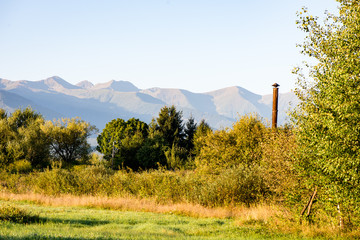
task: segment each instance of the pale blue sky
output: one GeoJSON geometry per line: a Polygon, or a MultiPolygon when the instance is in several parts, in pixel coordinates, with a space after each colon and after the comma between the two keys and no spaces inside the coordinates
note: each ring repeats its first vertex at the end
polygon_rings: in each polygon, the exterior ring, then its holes
{"type": "Polygon", "coordinates": [[[196,92],[205,92],[231,86],[240,86],[259,94],[272,93],[271,85],[275,82],[280,83],[280,92],[286,92],[295,87],[295,77],[291,73],[292,68],[300,64],[302,59],[296,44],[303,41],[304,36],[296,26],[296,12],[306,5],[313,14],[322,16],[325,10],[336,11],[336,0],[330,0],[102,0],[0,0],[0,77],[12,80],[39,80],[55,75],[59,76],[74,84],[83,80],[88,80],[94,83],[105,82],[113,79],[130,81],[138,87],[143,89],[153,87],[181,88],[196,92]]]}

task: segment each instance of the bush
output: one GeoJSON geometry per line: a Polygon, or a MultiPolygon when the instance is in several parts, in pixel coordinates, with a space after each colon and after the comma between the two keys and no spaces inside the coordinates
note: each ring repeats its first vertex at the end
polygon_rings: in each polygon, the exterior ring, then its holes
{"type": "Polygon", "coordinates": [[[43,172],[36,173],[34,177],[32,190],[39,193],[51,195],[68,194],[77,194],[78,184],[74,175],[71,171],[66,169],[55,168],[51,170],[47,169],[43,172]]]}
{"type": "Polygon", "coordinates": [[[0,221],[8,221],[18,223],[30,223],[39,222],[40,219],[38,215],[29,212],[25,210],[11,205],[3,204],[1,205],[0,206],[0,221]]]}
{"type": "Polygon", "coordinates": [[[196,144],[201,146],[201,147],[195,161],[197,168],[203,170],[206,172],[211,172],[215,173],[222,169],[234,167],[241,165],[248,166],[255,164],[259,164],[262,157],[262,153],[261,144],[266,137],[268,130],[261,120],[258,116],[248,115],[250,116],[243,116],[234,124],[232,129],[228,129],[210,132],[204,137],[197,140],[196,144]]]}
{"type": "Polygon", "coordinates": [[[93,166],[89,166],[83,165],[85,166],[76,166],[72,169],[71,174],[74,178],[75,182],[74,183],[74,194],[80,195],[85,194],[95,195],[102,194],[107,191],[105,190],[109,185],[109,178],[113,175],[114,171],[112,169],[108,168],[103,165],[93,166]]]}
{"type": "Polygon", "coordinates": [[[258,167],[247,167],[241,166],[222,170],[217,174],[204,174],[200,172],[188,171],[181,170],[175,171],[168,171],[163,169],[140,172],[126,171],[124,170],[116,171],[100,166],[77,166],[71,169],[61,169],[57,168],[25,175],[15,174],[9,174],[1,180],[7,185],[6,190],[15,193],[31,191],[47,195],[73,194],[74,195],[95,195],[100,196],[123,197],[149,198],[157,200],[160,203],[168,203],[189,202],[206,206],[246,205],[254,204],[266,198],[269,191],[262,177],[262,170],[258,167]]]}
{"type": "Polygon", "coordinates": [[[24,160],[19,160],[9,164],[10,165],[6,168],[12,173],[27,173],[32,171],[32,166],[30,161],[24,160]]]}
{"type": "Polygon", "coordinates": [[[267,187],[262,178],[261,169],[258,167],[248,167],[241,166],[237,167],[220,170],[219,174],[207,174],[209,175],[199,174],[191,175],[187,180],[187,195],[188,201],[211,207],[224,206],[246,205],[255,204],[265,199],[268,193],[267,187]]]}
{"type": "Polygon", "coordinates": [[[295,170],[295,162],[296,141],[295,136],[291,130],[287,129],[278,128],[277,131],[272,131],[264,141],[261,146],[263,158],[262,157],[261,165],[264,169],[263,173],[263,177],[271,192],[278,198],[282,198],[286,197],[286,195],[294,193],[294,188],[297,188],[298,183],[300,179],[299,179],[298,175],[295,170]]]}

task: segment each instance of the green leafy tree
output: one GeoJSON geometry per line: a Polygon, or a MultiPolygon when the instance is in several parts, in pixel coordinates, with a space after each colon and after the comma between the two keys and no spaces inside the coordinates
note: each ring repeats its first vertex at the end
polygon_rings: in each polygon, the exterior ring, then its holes
{"type": "Polygon", "coordinates": [[[214,132],[207,130],[204,132],[207,134],[197,139],[197,144],[201,147],[195,161],[197,168],[207,171],[217,173],[222,169],[233,167],[241,165],[246,167],[259,164],[262,156],[262,152],[261,145],[265,138],[268,130],[259,117],[251,115],[242,117],[234,124],[232,129],[219,130],[214,132]]]}
{"type": "Polygon", "coordinates": [[[167,162],[165,154],[166,148],[164,148],[164,142],[162,138],[157,134],[151,134],[151,130],[150,133],[149,137],[145,140],[143,144],[139,149],[136,155],[136,159],[137,158],[141,168],[144,169],[155,169],[159,167],[159,165],[164,166],[165,166],[167,162]]]}
{"type": "Polygon", "coordinates": [[[50,143],[45,133],[41,128],[44,124],[44,120],[42,117],[33,121],[26,126],[28,127],[20,127],[18,130],[17,141],[22,145],[24,155],[23,158],[30,162],[34,168],[43,168],[49,165],[50,149],[50,143]]]}
{"type": "Polygon", "coordinates": [[[97,139],[98,145],[97,150],[104,154],[104,158],[108,160],[113,161],[113,167],[118,166],[124,166],[129,167],[135,170],[142,168],[147,165],[142,163],[139,158],[136,157],[138,151],[143,144],[148,134],[148,125],[138,119],[132,118],[127,121],[118,118],[113,120],[106,125],[102,132],[97,139]]]}
{"type": "Polygon", "coordinates": [[[305,64],[306,72],[305,74],[300,67],[294,70],[299,75],[296,93],[301,102],[293,115],[299,147],[299,162],[300,170],[307,174],[308,183],[321,187],[323,193],[328,193],[332,203],[350,207],[359,204],[360,186],[360,66],[360,2],[356,0],[337,0],[340,6],[338,15],[327,14],[326,20],[322,23],[316,18],[308,14],[306,9],[299,13],[299,27],[308,35],[302,45],[302,53],[316,60],[315,64],[305,64]]]}
{"type": "Polygon", "coordinates": [[[0,167],[1,167],[5,168],[9,163],[13,162],[13,158],[11,157],[9,153],[9,149],[8,145],[13,138],[13,133],[7,121],[7,118],[2,118],[4,119],[0,119],[0,167]]]}
{"type": "Polygon", "coordinates": [[[91,151],[91,147],[87,140],[88,137],[95,133],[97,129],[93,126],[79,118],[74,118],[70,119],[66,118],[62,118],[62,119],[54,121],[47,121],[42,127],[42,129],[45,133],[47,137],[50,144],[50,152],[53,159],[59,160],[66,164],[75,164],[81,161],[86,161],[88,158],[91,151]]]}
{"type": "Polygon", "coordinates": [[[6,119],[7,118],[7,114],[5,110],[6,109],[1,109],[0,107],[0,119],[6,119]]]}
{"type": "Polygon", "coordinates": [[[19,109],[15,110],[9,117],[4,110],[0,112],[1,117],[0,124],[1,132],[0,136],[1,146],[1,162],[5,163],[8,165],[17,161],[25,161],[33,167],[40,168],[47,166],[49,162],[49,144],[45,135],[40,126],[44,124],[44,120],[42,116],[34,111],[30,107],[23,110],[19,109]]]}
{"type": "Polygon", "coordinates": [[[9,122],[11,128],[15,131],[22,127],[25,128],[29,126],[32,122],[38,119],[42,119],[44,118],[40,115],[42,114],[37,113],[29,107],[28,107],[23,110],[19,109],[15,110],[8,118],[8,122],[9,122]]]}
{"type": "Polygon", "coordinates": [[[204,142],[204,140],[208,134],[212,133],[212,130],[209,124],[208,124],[203,118],[197,126],[193,139],[194,146],[193,150],[193,154],[196,156],[199,155],[200,151],[203,146],[204,142]]]}

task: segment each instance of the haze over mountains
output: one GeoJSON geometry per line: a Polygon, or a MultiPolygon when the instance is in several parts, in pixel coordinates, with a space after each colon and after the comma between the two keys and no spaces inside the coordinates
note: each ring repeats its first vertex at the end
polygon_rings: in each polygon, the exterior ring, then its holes
{"type": "MultiPolygon", "coordinates": [[[[10,112],[19,107],[24,108],[28,106],[41,113],[47,119],[78,116],[101,129],[105,127],[106,123],[116,118],[126,119],[134,117],[149,123],[153,117],[156,117],[163,106],[175,105],[178,110],[182,110],[184,119],[192,115],[197,122],[204,118],[213,128],[221,128],[229,126],[241,115],[252,113],[257,113],[264,118],[271,119],[272,103],[272,94],[266,95],[258,95],[240,87],[229,87],[205,93],[195,93],[181,89],[152,88],[141,90],[128,81],[117,81],[113,80],[108,82],[94,85],[86,80],[74,85],[56,76],[39,81],[12,81],[0,78],[0,107],[10,112]]],[[[287,117],[286,113],[290,107],[290,101],[294,106],[298,101],[294,93],[281,93],[280,87],[279,104],[279,124],[284,124],[287,117]]],[[[272,92],[271,85],[268,92],[272,92]]]]}

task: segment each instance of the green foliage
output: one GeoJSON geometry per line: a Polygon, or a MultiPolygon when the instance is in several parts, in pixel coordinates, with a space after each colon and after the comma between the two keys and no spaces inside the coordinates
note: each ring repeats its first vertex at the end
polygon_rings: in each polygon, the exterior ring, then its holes
{"type": "Polygon", "coordinates": [[[210,127],[205,121],[203,118],[200,123],[197,126],[193,139],[193,145],[194,143],[193,151],[193,155],[195,156],[199,155],[201,148],[202,148],[205,141],[204,140],[207,136],[208,134],[212,133],[212,129],[210,127]]]}
{"type": "Polygon", "coordinates": [[[164,140],[157,134],[151,134],[145,141],[144,143],[138,151],[136,155],[136,157],[141,164],[140,168],[145,169],[154,169],[160,166],[166,166],[166,162],[165,151],[168,150],[164,147],[163,142],[164,140]]]}
{"type": "Polygon", "coordinates": [[[235,205],[244,205],[255,204],[267,198],[269,192],[266,183],[262,177],[261,168],[255,166],[250,168],[241,166],[233,168],[219,170],[219,174],[205,174],[201,172],[180,170],[172,171],[162,169],[137,172],[121,170],[115,171],[101,165],[95,166],[78,165],[68,169],[54,167],[41,172],[34,172],[26,174],[6,174],[1,176],[0,183],[6,183],[5,192],[23,193],[30,192],[56,196],[63,194],[103,196],[146,198],[155,199],[159,202],[164,203],[176,203],[187,202],[211,207],[235,205]]]}
{"type": "Polygon", "coordinates": [[[30,162],[27,160],[17,160],[19,161],[14,161],[14,162],[8,165],[7,170],[13,173],[27,173],[32,171],[32,167],[31,162],[30,162]]]}
{"type": "Polygon", "coordinates": [[[268,131],[259,117],[250,115],[242,117],[234,124],[232,129],[220,130],[213,132],[206,130],[207,134],[196,138],[196,142],[197,146],[201,146],[199,153],[196,158],[196,164],[197,168],[212,172],[216,172],[220,169],[228,168],[240,165],[250,166],[254,164],[259,164],[262,154],[261,143],[265,138],[268,131]]]}
{"type": "Polygon", "coordinates": [[[0,119],[0,166],[3,167],[7,166],[7,165],[13,161],[13,159],[11,155],[10,154],[10,149],[8,145],[13,138],[13,133],[11,130],[6,118],[2,119],[0,119]]]}
{"type": "Polygon", "coordinates": [[[148,164],[142,162],[142,159],[136,158],[136,154],[146,139],[148,134],[148,128],[147,124],[137,119],[132,118],[125,122],[123,119],[115,119],[108,123],[101,133],[97,138],[98,145],[97,150],[104,154],[104,158],[110,161],[113,161],[113,167],[118,166],[130,167],[135,170],[140,168],[147,167],[148,164]],[[112,159],[112,154],[114,154],[114,159],[112,159]]]}
{"type": "Polygon", "coordinates": [[[37,176],[32,181],[34,191],[39,193],[51,195],[68,194],[76,194],[76,190],[79,186],[78,182],[74,174],[73,174],[67,169],[62,169],[56,167],[52,169],[47,169],[43,172],[39,173],[35,173],[29,176],[33,177],[37,176]]]}
{"type": "Polygon", "coordinates": [[[7,114],[5,110],[0,108],[0,120],[5,119],[7,118],[7,114]]]}
{"type": "Polygon", "coordinates": [[[190,118],[185,129],[182,118],[182,112],[177,111],[174,106],[168,107],[165,106],[161,109],[157,118],[153,120],[149,127],[149,137],[139,151],[137,156],[142,162],[146,162],[148,166],[157,167],[158,165],[165,166],[169,169],[174,169],[182,167],[187,164],[186,163],[193,147],[193,136],[196,125],[193,118],[190,118]]]}
{"type": "Polygon", "coordinates": [[[8,118],[8,122],[9,122],[11,128],[15,131],[22,127],[27,127],[33,122],[38,119],[43,119],[43,117],[39,114],[35,112],[29,107],[28,107],[23,110],[19,109],[15,110],[8,118]]]}
{"type": "Polygon", "coordinates": [[[91,148],[88,142],[87,143],[87,138],[96,131],[96,128],[87,122],[83,121],[79,118],[73,118],[71,119],[63,118],[56,121],[48,121],[43,125],[41,126],[48,139],[50,143],[50,149],[52,157],[57,160],[61,161],[66,164],[73,164],[80,161],[84,161],[88,160],[89,155],[91,148]]]}
{"type": "Polygon", "coordinates": [[[49,156],[49,143],[45,134],[40,127],[44,124],[44,120],[41,115],[36,113],[30,108],[27,108],[23,110],[19,109],[14,111],[9,117],[2,110],[2,117],[0,121],[0,165],[5,167],[14,162],[21,160],[25,160],[31,163],[32,167],[43,167],[48,164],[49,156]]]}
{"type": "Polygon", "coordinates": [[[183,140],[185,135],[184,134],[184,129],[182,117],[182,112],[177,111],[175,107],[176,106],[167,107],[165,106],[160,110],[158,118],[156,120],[156,124],[155,128],[157,132],[164,140],[164,145],[170,148],[171,148],[173,144],[177,145],[182,147],[184,144],[183,140]]]}
{"type": "Polygon", "coordinates": [[[165,153],[166,160],[168,168],[173,170],[178,169],[179,169],[184,166],[185,166],[185,162],[188,156],[187,157],[187,152],[185,148],[178,147],[174,143],[172,147],[167,149],[164,153],[165,153]]]}
{"type": "Polygon", "coordinates": [[[32,168],[41,169],[50,165],[50,158],[54,159],[61,160],[65,163],[73,164],[80,159],[86,160],[90,151],[90,146],[87,142],[87,138],[96,130],[95,127],[79,119],[63,119],[52,122],[51,121],[45,122],[43,117],[39,114],[35,112],[30,108],[23,109],[25,110],[18,109],[8,116],[4,110],[0,110],[0,167],[12,172],[29,172],[32,168]]]}
{"type": "Polygon", "coordinates": [[[360,44],[359,32],[360,24],[360,2],[353,0],[338,0],[340,5],[339,16],[328,14],[324,24],[319,23],[316,17],[309,16],[306,9],[299,13],[299,26],[307,35],[305,42],[301,45],[303,54],[316,59],[316,65],[305,64],[310,75],[303,74],[300,68],[294,70],[299,77],[296,93],[301,102],[293,116],[297,131],[298,142],[299,171],[305,174],[304,178],[308,180],[309,187],[316,185],[322,188],[322,193],[328,196],[331,211],[338,204],[349,210],[354,211],[358,208],[360,189],[360,143],[360,54],[359,48],[360,44]]]}
{"type": "MultiPolygon", "coordinates": [[[[269,190],[273,195],[274,198],[281,199],[285,197],[289,200],[288,196],[300,193],[293,190],[299,188],[298,183],[300,179],[295,169],[295,154],[297,150],[296,137],[292,130],[286,128],[278,128],[274,131],[269,132],[267,136],[261,144],[262,152],[262,159],[260,165],[262,168],[263,178],[267,185],[269,190]]],[[[292,206],[297,203],[291,201],[292,206]]]]}
{"type": "Polygon", "coordinates": [[[40,218],[39,215],[31,213],[32,212],[26,211],[27,210],[12,205],[6,204],[1,204],[0,207],[0,222],[3,221],[10,221],[10,222],[26,224],[30,223],[39,222],[40,218]]]}
{"type": "Polygon", "coordinates": [[[197,128],[197,124],[195,123],[195,119],[192,117],[190,117],[187,122],[186,122],[184,131],[185,135],[184,143],[185,147],[189,153],[192,153],[194,146],[194,138],[197,128]]]}

